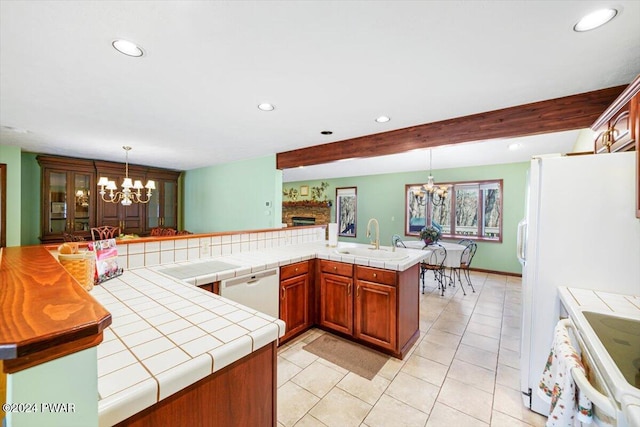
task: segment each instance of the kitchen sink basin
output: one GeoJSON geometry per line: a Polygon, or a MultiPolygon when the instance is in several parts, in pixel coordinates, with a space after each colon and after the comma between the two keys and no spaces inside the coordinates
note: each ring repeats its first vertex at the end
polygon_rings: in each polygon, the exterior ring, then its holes
{"type": "Polygon", "coordinates": [[[239,268],[239,265],[230,264],[216,260],[201,262],[162,269],[158,271],[178,279],[182,280],[208,274],[212,274],[221,271],[239,268]]]}
{"type": "Polygon", "coordinates": [[[390,250],[385,249],[363,248],[342,248],[334,250],[337,254],[378,260],[390,261],[401,260],[409,257],[407,254],[400,252],[394,252],[390,250]]]}

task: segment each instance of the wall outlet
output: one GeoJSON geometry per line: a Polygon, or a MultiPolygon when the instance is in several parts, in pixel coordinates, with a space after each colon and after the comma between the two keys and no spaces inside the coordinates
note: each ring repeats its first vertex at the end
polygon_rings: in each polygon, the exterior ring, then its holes
{"type": "Polygon", "coordinates": [[[209,255],[210,251],[210,245],[206,243],[203,243],[201,247],[201,254],[204,255],[209,255]]]}

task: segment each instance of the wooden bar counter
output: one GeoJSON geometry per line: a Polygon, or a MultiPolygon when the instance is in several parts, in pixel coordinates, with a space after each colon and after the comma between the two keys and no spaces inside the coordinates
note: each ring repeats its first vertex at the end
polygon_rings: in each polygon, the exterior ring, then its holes
{"type": "Polygon", "coordinates": [[[102,340],[103,330],[111,324],[111,314],[76,282],[52,256],[44,246],[4,247],[0,252],[0,359],[4,359],[3,367],[4,373],[13,373],[99,344],[102,340]]]}

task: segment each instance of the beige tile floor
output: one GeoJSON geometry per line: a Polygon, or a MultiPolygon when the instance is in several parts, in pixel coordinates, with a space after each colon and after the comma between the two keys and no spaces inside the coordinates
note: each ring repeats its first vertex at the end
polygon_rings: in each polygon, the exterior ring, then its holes
{"type": "Polygon", "coordinates": [[[325,332],[314,328],[278,350],[278,427],[351,427],[443,426],[448,427],[481,426],[543,426],[547,419],[523,407],[519,389],[518,355],[520,338],[521,283],[519,278],[492,274],[472,273],[476,294],[469,290],[464,297],[459,286],[448,289],[442,297],[437,290],[431,274],[428,278],[425,293],[417,296],[420,300],[420,337],[404,360],[391,358],[374,378],[370,381],[305,351],[301,348],[325,332]]]}

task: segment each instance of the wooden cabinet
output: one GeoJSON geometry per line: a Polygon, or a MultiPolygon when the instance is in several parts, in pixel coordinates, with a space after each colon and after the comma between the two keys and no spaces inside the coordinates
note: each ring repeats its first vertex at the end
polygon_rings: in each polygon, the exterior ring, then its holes
{"type": "Polygon", "coordinates": [[[178,180],[180,172],[155,169],[149,169],[145,179],[155,181],[156,190],[152,194],[151,200],[147,205],[146,232],[150,232],[151,228],[162,227],[177,229],[178,225],[177,211],[178,209],[178,180]]]}
{"type": "Polygon", "coordinates": [[[91,240],[90,228],[105,225],[120,227],[121,233],[147,235],[154,226],[162,225],[177,229],[178,220],[177,215],[178,185],[179,171],[175,171],[136,165],[129,165],[129,177],[145,182],[149,179],[155,180],[157,188],[148,204],[135,203],[126,207],[119,203],[104,202],[98,192],[97,184],[99,176],[108,176],[119,188],[125,175],[125,164],[64,157],[39,155],[37,160],[41,167],[41,231],[40,238],[43,243],[59,242],[63,240],[63,232],[91,240]]]}
{"type": "Polygon", "coordinates": [[[90,228],[95,226],[95,213],[96,199],[95,176],[92,161],[45,156],[37,156],[37,160],[41,167],[41,233],[40,238],[43,243],[49,243],[63,240],[63,233],[67,233],[90,241],[90,228]]]}
{"type": "Polygon", "coordinates": [[[405,355],[419,336],[419,303],[417,297],[419,293],[419,263],[401,272],[325,260],[320,260],[318,273],[320,277],[320,312],[318,322],[320,326],[401,358],[405,355]]]}
{"type": "Polygon", "coordinates": [[[596,132],[594,153],[601,153],[632,150],[636,150],[636,178],[635,187],[636,209],[636,217],[640,219],[640,74],[634,80],[590,127],[596,132]]]}
{"type": "Polygon", "coordinates": [[[324,327],[348,335],[352,335],[353,331],[353,281],[352,277],[353,265],[331,261],[320,260],[320,303],[319,324],[324,327]]]}
{"type": "Polygon", "coordinates": [[[396,277],[395,272],[356,265],[355,328],[353,337],[390,350],[395,350],[397,342],[397,332],[396,328],[397,320],[396,277]]]}
{"type": "Polygon", "coordinates": [[[209,292],[214,293],[219,295],[220,293],[219,286],[220,288],[220,281],[215,281],[217,282],[208,283],[200,285],[198,285],[199,288],[209,292]]]}
{"type": "Polygon", "coordinates": [[[629,102],[613,115],[596,130],[594,150],[597,153],[625,151],[631,150],[635,148],[634,144],[635,140],[633,133],[633,118],[631,114],[631,103],[629,102]]]}
{"type": "Polygon", "coordinates": [[[305,261],[281,267],[280,276],[280,303],[279,308],[280,318],[286,323],[286,332],[279,342],[283,342],[295,336],[309,328],[311,324],[310,319],[310,306],[309,302],[310,292],[310,288],[309,265],[311,261],[305,261]]]}

